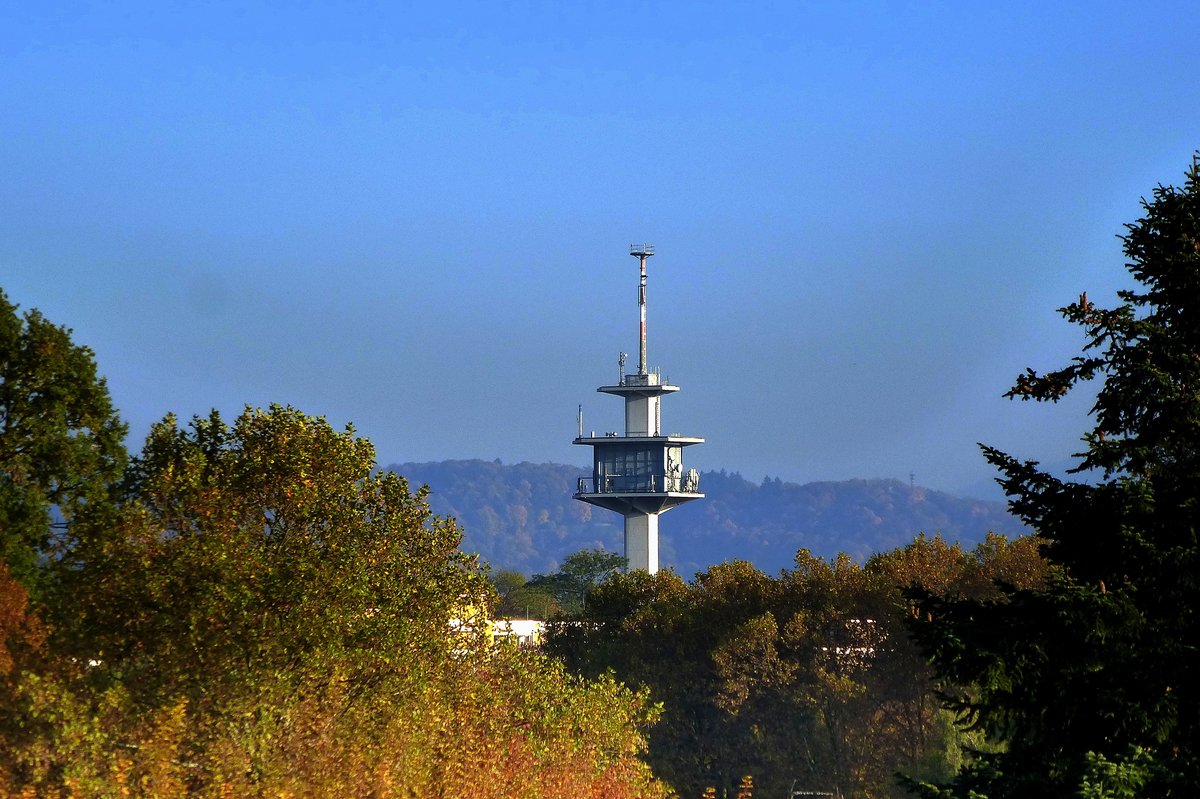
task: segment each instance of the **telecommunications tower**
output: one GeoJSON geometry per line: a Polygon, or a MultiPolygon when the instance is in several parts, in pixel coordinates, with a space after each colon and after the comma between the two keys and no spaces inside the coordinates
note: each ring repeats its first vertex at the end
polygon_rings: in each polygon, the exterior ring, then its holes
{"type": "Polygon", "coordinates": [[[581,410],[578,422],[578,434],[573,443],[593,447],[593,473],[591,478],[580,478],[576,499],[622,514],[624,518],[625,552],[629,568],[644,570],[652,574],[658,571],[658,516],[679,504],[702,497],[697,469],[683,469],[683,448],[704,442],[704,438],[662,433],[660,403],[663,395],[679,391],[679,387],[663,383],[658,370],[650,371],[647,365],[646,307],[647,261],[655,252],[651,244],[631,245],[630,254],[638,258],[640,267],[639,300],[640,323],[638,368],[636,373],[624,373],[625,354],[621,352],[618,384],[599,387],[596,391],[623,397],[625,405],[625,429],[623,433],[584,434],[581,410]]]}

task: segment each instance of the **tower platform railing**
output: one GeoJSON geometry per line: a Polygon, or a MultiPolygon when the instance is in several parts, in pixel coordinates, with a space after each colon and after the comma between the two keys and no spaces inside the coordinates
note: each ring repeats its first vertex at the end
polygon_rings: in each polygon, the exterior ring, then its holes
{"type": "Polygon", "coordinates": [[[699,493],[699,474],[693,469],[682,475],[657,474],[632,476],[618,475],[605,475],[598,477],[579,477],[577,495],[629,493],[699,493]]]}
{"type": "Polygon", "coordinates": [[[660,432],[628,432],[608,431],[598,434],[594,431],[587,435],[577,436],[574,440],[575,444],[611,438],[643,438],[666,439],[679,439],[684,440],[688,443],[700,443],[704,440],[692,436],[688,436],[676,431],[664,433],[660,432]]]}
{"type": "Polygon", "coordinates": [[[658,386],[664,384],[659,369],[656,368],[649,371],[645,374],[622,374],[619,385],[624,386],[658,386]]]}

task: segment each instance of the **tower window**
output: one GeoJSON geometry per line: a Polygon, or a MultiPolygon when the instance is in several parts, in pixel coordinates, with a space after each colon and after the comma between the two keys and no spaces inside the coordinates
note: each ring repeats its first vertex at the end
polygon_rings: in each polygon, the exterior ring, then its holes
{"type": "Polygon", "coordinates": [[[639,492],[666,491],[666,473],[663,449],[628,443],[595,446],[594,468],[597,491],[602,493],[635,491],[639,492]]]}

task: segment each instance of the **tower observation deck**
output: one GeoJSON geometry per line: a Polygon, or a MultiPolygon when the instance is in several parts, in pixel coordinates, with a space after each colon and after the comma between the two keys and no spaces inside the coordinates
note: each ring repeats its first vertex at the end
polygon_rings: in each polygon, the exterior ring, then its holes
{"type": "Polygon", "coordinates": [[[581,410],[578,435],[572,443],[593,447],[593,473],[591,478],[581,478],[574,498],[624,515],[625,553],[630,569],[641,569],[653,574],[658,571],[658,516],[678,505],[704,496],[699,490],[699,475],[695,469],[683,470],[683,449],[703,442],[704,438],[661,433],[661,398],[680,389],[662,381],[659,372],[648,370],[646,354],[646,261],[655,253],[651,245],[631,245],[630,254],[639,259],[640,274],[639,289],[639,361],[636,373],[624,373],[625,355],[621,353],[619,383],[600,386],[598,392],[623,397],[625,407],[625,428],[623,433],[584,434],[581,410]]]}

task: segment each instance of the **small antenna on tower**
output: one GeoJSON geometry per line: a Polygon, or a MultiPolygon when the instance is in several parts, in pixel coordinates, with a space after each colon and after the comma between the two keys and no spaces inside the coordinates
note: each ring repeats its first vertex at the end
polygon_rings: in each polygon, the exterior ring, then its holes
{"type": "Polygon", "coordinates": [[[583,410],[582,404],[578,404],[578,409],[577,421],[578,429],[578,437],[583,438],[584,425],[583,410]]]}
{"type": "Polygon", "coordinates": [[[631,244],[630,249],[631,256],[638,257],[640,266],[639,301],[640,316],[639,353],[639,365],[638,372],[639,376],[645,376],[647,372],[646,341],[646,285],[647,281],[646,264],[647,258],[654,255],[654,246],[643,242],[643,244],[631,244]]]}
{"type": "Polygon", "coordinates": [[[624,370],[627,357],[627,354],[623,352],[619,352],[618,362],[619,368],[618,381],[618,385],[624,385],[624,370]]]}

